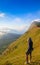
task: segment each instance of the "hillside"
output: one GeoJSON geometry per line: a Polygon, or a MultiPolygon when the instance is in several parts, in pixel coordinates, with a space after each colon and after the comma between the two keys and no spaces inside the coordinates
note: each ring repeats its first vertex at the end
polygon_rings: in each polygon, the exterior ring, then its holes
{"type": "Polygon", "coordinates": [[[7,48],[9,44],[10,44],[20,37],[22,35],[18,34],[11,33],[7,33],[1,36],[0,37],[0,54],[7,48]]]}
{"type": "Polygon", "coordinates": [[[39,23],[39,26],[37,25],[36,24],[34,25],[32,24],[33,26],[31,28],[29,28],[29,30],[27,32],[25,32],[26,33],[21,36],[19,39],[17,39],[16,41],[10,44],[9,47],[4,51],[2,56],[0,56],[0,65],[8,65],[9,64],[9,65],[25,65],[26,57],[25,54],[27,50],[28,44],[27,40],[30,37],[32,38],[34,45],[34,51],[33,51],[33,55],[32,56],[33,56],[32,61],[33,62],[31,65],[40,65],[40,23],[39,23]],[[35,26],[36,25],[36,26],[35,26]],[[8,63],[8,64],[7,63],[8,63]]]}

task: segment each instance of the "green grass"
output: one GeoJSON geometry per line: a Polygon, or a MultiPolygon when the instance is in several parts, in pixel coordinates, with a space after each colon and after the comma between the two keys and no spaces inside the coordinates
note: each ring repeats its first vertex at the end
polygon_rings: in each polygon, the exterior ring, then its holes
{"type": "MultiPolygon", "coordinates": [[[[0,65],[8,65],[6,64],[7,62],[11,65],[25,65],[26,57],[25,53],[26,53],[28,46],[28,42],[27,41],[28,37],[31,37],[33,41],[34,45],[34,50],[32,56],[32,61],[31,65],[40,65],[40,28],[38,27],[34,27],[31,29],[20,37],[20,38],[10,45],[9,46],[5,51],[4,51],[2,56],[0,56],[0,65]]],[[[26,65],[27,65],[27,64],[26,63],[26,65]]]]}

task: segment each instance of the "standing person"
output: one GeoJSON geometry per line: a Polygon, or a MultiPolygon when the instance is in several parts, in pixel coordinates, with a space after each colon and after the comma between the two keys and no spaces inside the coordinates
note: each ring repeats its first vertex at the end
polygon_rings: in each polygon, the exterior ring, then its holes
{"type": "Polygon", "coordinates": [[[32,56],[33,46],[33,42],[31,38],[29,38],[28,43],[29,47],[28,45],[28,49],[26,53],[26,60],[28,64],[30,62],[31,63],[32,56]],[[28,63],[28,55],[30,55],[30,61],[28,63]]]}

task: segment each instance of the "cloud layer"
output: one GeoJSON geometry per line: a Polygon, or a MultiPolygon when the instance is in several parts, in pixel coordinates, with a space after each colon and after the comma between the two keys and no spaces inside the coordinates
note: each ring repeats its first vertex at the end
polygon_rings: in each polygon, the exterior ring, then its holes
{"type": "Polygon", "coordinates": [[[0,13],[0,31],[8,31],[9,33],[10,29],[18,31],[16,32],[19,33],[24,33],[29,27],[34,20],[40,20],[40,11],[35,12],[37,13],[30,13],[19,16],[21,17],[17,16],[19,17],[13,15],[4,13],[0,13]]]}
{"type": "Polygon", "coordinates": [[[0,17],[4,17],[6,15],[4,13],[0,13],[0,17]]]}

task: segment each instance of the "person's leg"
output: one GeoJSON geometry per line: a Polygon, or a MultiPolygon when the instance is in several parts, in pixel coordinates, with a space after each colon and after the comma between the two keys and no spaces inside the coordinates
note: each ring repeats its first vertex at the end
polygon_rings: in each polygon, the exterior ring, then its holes
{"type": "Polygon", "coordinates": [[[28,64],[28,60],[29,52],[29,48],[28,51],[26,53],[26,61],[28,64]]]}
{"type": "Polygon", "coordinates": [[[32,51],[30,54],[30,63],[32,59],[32,51]]]}
{"type": "Polygon", "coordinates": [[[28,54],[26,54],[26,60],[28,64],[28,54]]]}

